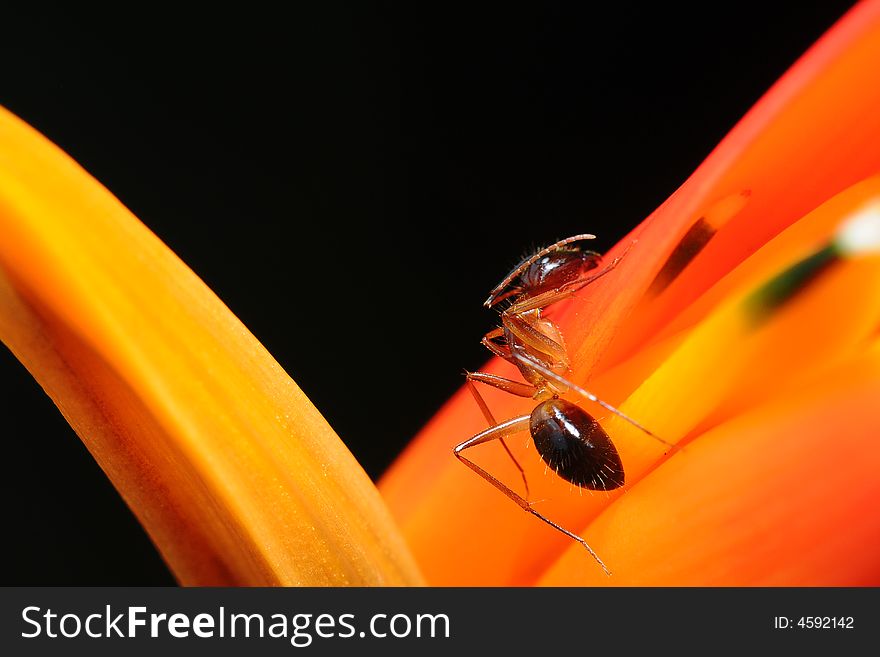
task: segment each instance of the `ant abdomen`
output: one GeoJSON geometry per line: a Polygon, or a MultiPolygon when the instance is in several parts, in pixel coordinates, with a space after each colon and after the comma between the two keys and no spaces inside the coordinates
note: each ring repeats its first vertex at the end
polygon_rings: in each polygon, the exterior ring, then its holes
{"type": "Polygon", "coordinates": [[[596,420],[578,406],[562,399],[554,398],[539,404],[531,413],[529,425],[532,438],[536,448],[543,461],[561,477],[572,484],[594,490],[612,490],[624,485],[624,470],[618,453],[609,436],[596,420]]]}

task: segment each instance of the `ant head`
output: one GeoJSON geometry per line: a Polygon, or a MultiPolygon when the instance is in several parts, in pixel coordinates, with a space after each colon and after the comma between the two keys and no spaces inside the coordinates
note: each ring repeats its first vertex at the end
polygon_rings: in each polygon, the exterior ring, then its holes
{"type": "Polygon", "coordinates": [[[487,307],[492,307],[509,298],[519,299],[525,296],[533,296],[552,289],[556,289],[577,280],[583,273],[598,266],[601,257],[598,253],[584,249],[582,244],[577,243],[590,239],[595,239],[593,235],[583,234],[568,238],[543,249],[521,261],[491,292],[489,298],[483,303],[487,307]]]}
{"type": "Polygon", "coordinates": [[[624,470],[618,453],[609,436],[596,420],[577,405],[558,398],[552,398],[538,405],[530,415],[530,432],[537,450],[543,461],[563,479],[575,485],[594,490],[612,490],[624,485],[624,470]]]}
{"type": "Polygon", "coordinates": [[[576,281],[586,272],[597,267],[600,259],[599,255],[593,252],[570,247],[565,247],[545,255],[528,266],[519,276],[524,293],[533,296],[549,290],[561,288],[567,284],[576,281]]]}

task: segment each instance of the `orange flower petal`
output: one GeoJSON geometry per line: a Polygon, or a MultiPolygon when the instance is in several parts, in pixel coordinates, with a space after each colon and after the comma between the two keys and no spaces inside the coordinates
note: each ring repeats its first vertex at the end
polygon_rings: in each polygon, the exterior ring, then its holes
{"type": "Polygon", "coordinates": [[[297,386],[219,299],[166,247],[101,186],[48,141],[8,113],[0,109],[0,313],[0,336],[51,396],[138,517],[182,584],[404,584],[422,581],[378,493],[360,467],[297,386]]]}

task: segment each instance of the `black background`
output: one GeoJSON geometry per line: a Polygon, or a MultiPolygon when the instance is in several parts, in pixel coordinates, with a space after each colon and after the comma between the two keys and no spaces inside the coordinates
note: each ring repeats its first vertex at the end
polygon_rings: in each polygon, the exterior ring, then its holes
{"type": "MultiPolygon", "coordinates": [[[[480,305],[487,291],[525,251],[575,232],[593,231],[603,252],[665,199],[691,172],[756,100],[852,3],[818,3],[738,3],[640,7],[628,3],[555,5],[517,9],[413,3],[290,3],[274,15],[251,5],[190,15],[149,5],[116,14],[34,4],[30,10],[5,8],[0,35],[0,102],[59,144],[123,201],[212,287],[298,382],[375,478],[460,383],[462,368],[476,369],[487,357],[477,341],[494,320],[480,305]]],[[[0,377],[4,472],[0,492],[4,529],[2,584],[161,584],[174,582],[142,530],[51,402],[12,356],[3,349],[0,377]]]]}

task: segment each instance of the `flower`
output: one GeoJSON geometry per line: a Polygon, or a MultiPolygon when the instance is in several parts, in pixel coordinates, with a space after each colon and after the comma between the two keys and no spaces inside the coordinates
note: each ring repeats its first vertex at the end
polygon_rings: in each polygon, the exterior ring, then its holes
{"type": "MultiPolygon", "coordinates": [[[[880,390],[880,268],[875,235],[880,189],[880,91],[873,78],[880,63],[880,2],[859,4],[810,50],[747,115],[679,190],[608,255],[622,258],[613,271],[548,312],[562,328],[572,359],[571,378],[682,450],[671,451],[619,417],[568,395],[600,418],[619,450],[627,473],[624,489],[580,497],[544,473],[536,455],[521,451],[536,507],[549,517],[584,537],[614,573],[609,578],[580,546],[533,519],[448,456],[451,446],[486,428],[479,410],[465,390],[456,395],[420,434],[379,485],[431,584],[664,585],[876,585],[880,579],[880,519],[873,511],[880,499],[880,416],[872,405],[880,390]]],[[[473,450],[473,459],[515,487],[518,476],[501,448],[485,445],[473,450]]],[[[533,403],[490,389],[484,395],[499,420],[530,412],[533,403]]],[[[495,358],[485,371],[516,377],[511,365],[495,358]]]]}
{"type": "Polygon", "coordinates": [[[0,333],[0,337],[50,395],[142,523],[179,581],[184,584],[239,585],[415,584],[422,579],[373,484],[299,388],[216,296],[114,197],[51,143],[6,111],[0,110],[0,333]]]}

